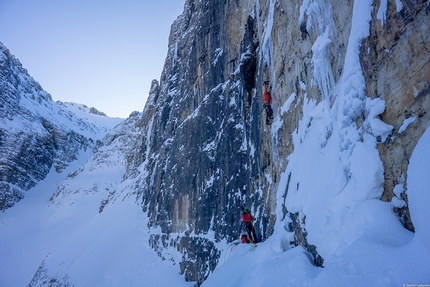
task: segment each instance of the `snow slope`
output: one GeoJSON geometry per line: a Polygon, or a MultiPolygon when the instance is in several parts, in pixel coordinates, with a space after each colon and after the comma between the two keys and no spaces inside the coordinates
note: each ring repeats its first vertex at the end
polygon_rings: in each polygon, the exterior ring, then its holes
{"type": "MultiPolygon", "coordinates": [[[[255,246],[244,244],[226,246],[216,270],[204,283],[202,287],[221,286],[226,287],[257,286],[319,286],[407,286],[404,284],[430,284],[430,245],[428,239],[430,235],[430,215],[428,207],[430,203],[428,170],[430,169],[430,129],[427,129],[414,151],[408,170],[408,192],[411,215],[416,228],[415,234],[405,230],[392,210],[392,204],[383,202],[377,199],[370,199],[359,203],[349,216],[339,241],[339,248],[325,260],[324,268],[315,267],[312,263],[311,255],[301,247],[291,248],[289,244],[292,235],[286,231],[286,226],[279,226],[275,234],[266,241],[255,246]]],[[[320,246],[329,245],[334,238],[330,239],[323,238],[320,246]]]]}
{"type": "MultiPolygon", "coordinates": [[[[100,134],[98,138],[99,139],[103,138],[107,132],[111,130],[117,125],[125,119],[119,118],[114,118],[106,116],[104,113],[99,111],[94,108],[88,108],[86,105],[68,102],[57,101],[56,104],[61,107],[63,107],[72,112],[76,118],[80,119],[81,121],[89,123],[100,129],[100,134]]],[[[73,128],[73,125],[70,127],[73,128]]]]}
{"type": "Polygon", "coordinates": [[[4,236],[0,237],[0,286],[27,286],[33,278],[32,286],[46,286],[41,283],[54,278],[60,282],[67,282],[76,286],[192,286],[179,275],[177,268],[167,261],[162,261],[148,245],[148,235],[145,215],[133,197],[123,198],[115,204],[110,204],[99,214],[100,202],[108,195],[110,186],[106,186],[107,175],[113,184],[121,180],[124,171],[113,165],[105,166],[103,176],[97,177],[101,170],[83,170],[76,178],[80,180],[74,183],[72,178],[66,179],[68,174],[80,169],[88,159],[88,155],[81,155],[80,159],[74,162],[62,173],[51,172],[48,177],[28,192],[26,197],[13,208],[0,215],[0,231],[4,236]],[[52,199],[58,185],[69,191],[78,186],[80,192],[61,193],[52,199]]]}
{"type": "MultiPolygon", "coordinates": [[[[136,134],[135,124],[141,117],[141,113],[133,112],[128,119],[110,118],[95,109],[80,104],[55,102],[28,73],[14,56],[0,43],[2,71],[2,98],[3,102],[0,123],[2,130],[8,132],[4,137],[10,144],[10,150],[20,152],[18,144],[9,134],[16,134],[17,139],[22,139],[24,134],[30,137],[48,133],[45,126],[53,127],[53,134],[64,133],[64,142],[56,142],[58,148],[73,152],[73,161],[69,162],[62,158],[58,158],[64,168],[60,169],[52,168],[36,185],[25,193],[25,197],[11,208],[0,214],[0,286],[63,286],[190,286],[179,274],[178,268],[170,262],[161,260],[149,246],[149,237],[146,218],[135,198],[131,195],[133,191],[128,182],[122,182],[126,166],[126,155],[135,146],[136,134]],[[72,146],[68,135],[73,132],[87,139],[93,145],[72,146]]],[[[30,167],[33,171],[40,164],[30,167]]],[[[9,155],[7,150],[1,156],[9,155]]],[[[8,146],[3,141],[1,147],[8,146]]]]}

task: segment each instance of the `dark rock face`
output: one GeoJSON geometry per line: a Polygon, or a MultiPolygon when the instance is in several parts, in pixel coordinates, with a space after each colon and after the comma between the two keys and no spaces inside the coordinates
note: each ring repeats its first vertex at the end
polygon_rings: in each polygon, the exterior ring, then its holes
{"type": "Polygon", "coordinates": [[[181,273],[185,273],[185,277],[192,281],[197,281],[197,284],[201,284],[209,275],[211,271],[215,269],[221,254],[221,252],[216,249],[215,244],[211,241],[207,239],[198,237],[182,237],[179,242],[178,250],[183,254],[182,261],[180,264],[181,273]],[[194,247],[198,246],[198,248],[194,247]]]}
{"type": "Polygon", "coordinates": [[[185,275],[186,280],[196,282],[199,286],[208,277],[211,271],[215,269],[222,252],[217,249],[213,241],[209,240],[209,239],[196,236],[176,236],[164,234],[163,235],[157,234],[152,234],[150,238],[150,245],[163,260],[167,260],[172,259],[165,255],[164,249],[174,247],[182,254],[181,262],[179,264],[181,274],[185,275]]]}
{"type": "Polygon", "coordinates": [[[319,267],[323,267],[324,263],[324,259],[318,254],[316,246],[308,243],[307,236],[307,232],[302,227],[305,223],[306,218],[304,218],[301,221],[299,213],[289,213],[290,218],[289,229],[290,232],[294,233],[294,242],[290,242],[295,246],[302,246],[306,248],[309,252],[312,257],[313,264],[319,267]]]}
{"type": "MultiPolygon", "coordinates": [[[[242,202],[257,203],[260,208],[264,206],[263,199],[255,184],[263,174],[256,152],[259,148],[261,139],[259,125],[261,102],[255,91],[257,72],[257,56],[256,25],[250,9],[242,27],[235,27],[243,31],[241,37],[232,32],[227,17],[235,17],[229,12],[243,7],[228,1],[211,1],[206,3],[195,1],[187,1],[184,13],[173,23],[170,38],[169,50],[159,87],[155,82],[142,119],[143,129],[138,153],[130,158],[132,167],[142,165],[141,175],[130,172],[130,176],[140,176],[139,192],[142,197],[144,211],[148,213],[151,227],[160,227],[164,236],[155,236],[151,242],[157,251],[164,246],[174,246],[185,255],[180,265],[187,280],[202,282],[216,266],[219,254],[213,242],[198,237],[214,230],[214,241],[238,239],[240,230],[240,206],[242,202]],[[186,235],[178,236],[183,231],[186,235]],[[191,232],[197,236],[191,237],[191,232]]],[[[257,216],[262,215],[266,210],[253,208],[257,216]]],[[[242,9],[238,15],[242,17],[242,9]]]]}
{"type": "Polygon", "coordinates": [[[35,275],[27,286],[30,287],[37,287],[35,286],[44,287],[73,287],[74,285],[69,282],[69,279],[67,275],[66,275],[61,278],[57,278],[53,276],[49,275],[49,271],[45,268],[45,262],[43,261],[35,273],[35,275]]]}

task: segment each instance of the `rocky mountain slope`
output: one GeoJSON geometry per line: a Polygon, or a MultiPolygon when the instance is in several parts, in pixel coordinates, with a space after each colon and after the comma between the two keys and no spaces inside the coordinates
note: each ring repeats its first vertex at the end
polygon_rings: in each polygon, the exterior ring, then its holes
{"type": "Polygon", "coordinates": [[[120,119],[110,119],[96,109],[69,103],[54,102],[51,97],[28,73],[17,59],[0,42],[0,173],[1,177],[0,186],[0,211],[11,207],[24,197],[26,191],[32,188],[54,168],[56,172],[61,172],[71,161],[76,160],[77,154],[87,152],[91,155],[100,145],[100,138],[115,125],[121,121],[120,119]]]}

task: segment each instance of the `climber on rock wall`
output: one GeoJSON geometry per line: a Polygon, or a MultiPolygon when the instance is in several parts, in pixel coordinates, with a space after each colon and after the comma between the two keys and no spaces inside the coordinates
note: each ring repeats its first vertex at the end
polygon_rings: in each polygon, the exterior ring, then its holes
{"type": "Polygon", "coordinates": [[[270,81],[265,81],[263,85],[263,99],[264,107],[266,111],[266,124],[269,125],[273,122],[273,111],[271,106],[271,102],[272,96],[271,86],[269,86],[270,81]]]}
{"type": "MultiPolygon", "coordinates": [[[[252,222],[255,220],[255,219],[247,208],[245,204],[243,204],[241,214],[242,220],[245,225],[248,236],[249,242],[253,243],[257,243],[257,238],[256,234],[255,229],[252,222]]],[[[243,235],[242,238],[242,242],[245,243],[244,240],[243,235]]]]}

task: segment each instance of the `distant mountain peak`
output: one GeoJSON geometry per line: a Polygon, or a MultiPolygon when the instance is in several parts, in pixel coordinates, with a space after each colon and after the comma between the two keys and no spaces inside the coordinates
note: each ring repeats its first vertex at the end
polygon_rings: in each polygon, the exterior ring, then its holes
{"type": "Polygon", "coordinates": [[[56,103],[65,107],[73,111],[73,109],[77,109],[83,112],[87,112],[88,113],[107,117],[107,116],[104,112],[100,111],[93,107],[90,107],[90,108],[84,104],[80,104],[71,102],[63,102],[58,100],[56,103]]]}

